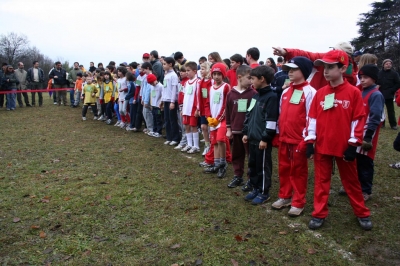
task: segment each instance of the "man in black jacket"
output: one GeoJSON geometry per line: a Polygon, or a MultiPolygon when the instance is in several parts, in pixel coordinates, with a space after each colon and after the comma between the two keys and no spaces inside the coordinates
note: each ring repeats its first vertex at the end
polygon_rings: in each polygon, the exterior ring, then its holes
{"type": "MultiPolygon", "coordinates": [[[[54,88],[57,89],[64,88],[68,88],[68,84],[66,72],[62,67],[62,63],[58,61],[55,63],[56,67],[50,72],[49,77],[54,79],[54,88]]],[[[58,91],[57,92],[57,102],[59,107],[61,104],[61,98],[65,107],[67,105],[66,90],[60,90],[58,91]]]]}
{"type": "Polygon", "coordinates": [[[393,130],[397,130],[397,122],[395,116],[394,105],[393,101],[395,92],[400,88],[400,79],[398,73],[392,69],[392,60],[388,59],[385,59],[382,64],[382,69],[379,73],[378,78],[378,85],[380,85],[379,89],[383,95],[385,99],[385,103],[387,110],[388,117],[390,126],[393,130]]]}
{"type": "MultiPolygon", "coordinates": [[[[1,85],[1,81],[6,69],[8,64],[6,63],[2,63],[2,68],[0,70],[0,91],[6,90],[5,89],[5,85],[4,87],[2,83],[1,85]]],[[[0,94],[0,108],[2,108],[4,104],[4,99],[6,98],[5,94],[0,94]]]]}

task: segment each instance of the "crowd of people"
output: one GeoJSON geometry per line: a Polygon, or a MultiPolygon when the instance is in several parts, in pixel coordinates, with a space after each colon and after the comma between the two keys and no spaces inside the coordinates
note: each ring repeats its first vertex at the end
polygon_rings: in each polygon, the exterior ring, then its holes
{"type": "MultiPolygon", "coordinates": [[[[57,62],[49,74],[48,88],[56,89],[54,104],[75,107],[82,105],[82,121],[87,120],[88,108],[92,111],[94,119],[134,132],[143,132],[151,137],[165,138],[164,143],[176,150],[192,154],[202,152],[204,172],[222,178],[226,176],[228,162],[233,164],[234,178],[228,183],[229,188],[241,187],[247,194],[244,199],[254,205],[262,204],[270,199],[272,168],[272,146],[278,147],[278,166],[280,186],[276,201],[272,203],[272,208],[278,210],[289,207],[288,215],[294,217],[301,215],[305,207],[308,176],[308,159],[314,159],[314,210],[308,226],[311,230],[321,227],[328,215],[328,201],[333,162],[337,164],[342,184],[341,194],[346,194],[361,227],[365,230],[372,229],[370,212],[364,203],[372,197],[374,162],[380,128],[385,126],[385,104],[391,129],[397,130],[393,104],[396,91],[400,88],[399,74],[392,69],[392,61],[388,59],[383,60],[381,71],[377,66],[378,58],[374,55],[355,52],[349,43],[342,42],[326,53],[315,53],[297,49],[273,47],[273,52],[278,58],[276,63],[272,57],[267,59],[263,65],[259,64],[260,51],[255,47],[248,49],[245,56],[236,53],[224,61],[216,51],[199,59],[198,63],[186,59],[180,51],[169,57],[159,57],[157,50],[143,54],[143,62],[122,63],[117,66],[112,60],[105,68],[101,62],[96,68],[92,61],[87,72],[77,61],[69,73],[62,68],[61,62],[57,62]],[[200,141],[204,141],[204,151],[200,150],[200,141]],[[247,172],[245,165],[246,154],[248,158],[247,172]],[[70,102],[66,99],[68,90],[70,102]]],[[[43,74],[37,62],[33,62],[33,67],[24,72],[22,63],[18,63],[18,69],[14,71],[12,66],[5,64],[1,74],[2,88],[14,92],[7,94],[7,110],[15,110],[15,93],[28,85],[34,92],[43,82],[43,74]]],[[[26,106],[35,106],[35,93],[32,92],[32,105],[26,94],[22,93],[26,106]]],[[[400,136],[393,144],[400,151],[400,136]]],[[[39,107],[43,104],[42,96],[39,92],[39,107]]],[[[5,100],[0,98],[0,107],[5,100]]],[[[20,95],[18,102],[22,105],[20,95]]]]}

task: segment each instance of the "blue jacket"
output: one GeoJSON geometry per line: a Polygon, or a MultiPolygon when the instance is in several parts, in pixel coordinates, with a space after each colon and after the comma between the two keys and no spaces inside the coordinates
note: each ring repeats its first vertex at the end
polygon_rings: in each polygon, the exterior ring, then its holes
{"type": "Polygon", "coordinates": [[[129,81],[128,84],[128,92],[125,98],[125,100],[128,100],[130,105],[131,104],[132,104],[134,99],[133,98],[135,93],[136,87],[135,82],[133,81],[129,81]]]}
{"type": "Polygon", "coordinates": [[[150,104],[150,95],[152,87],[153,86],[147,83],[147,79],[144,79],[142,82],[142,91],[143,89],[142,95],[142,99],[145,105],[146,104],[150,104]]]}
{"type": "MultiPolygon", "coordinates": [[[[368,99],[369,111],[367,122],[367,129],[371,130],[375,132],[378,127],[383,119],[384,111],[385,100],[384,97],[380,91],[375,91],[377,92],[372,93],[368,99]]],[[[362,90],[362,96],[364,99],[366,95],[377,86],[375,84],[371,86],[362,90]]]]}

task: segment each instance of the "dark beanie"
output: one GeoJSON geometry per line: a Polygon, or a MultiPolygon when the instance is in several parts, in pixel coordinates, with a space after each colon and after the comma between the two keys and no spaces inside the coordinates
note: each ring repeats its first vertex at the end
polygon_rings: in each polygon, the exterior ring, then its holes
{"type": "Polygon", "coordinates": [[[366,64],[368,65],[364,65],[360,70],[359,69],[358,76],[360,79],[361,75],[365,75],[371,78],[376,81],[378,80],[378,76],[379,70],[377,66],[373,64],[366,64]]]}
{"type": "Polygon", "coordinates": [[[291,67],[292,68],[299,68],[303,75],[305,79],[308,79],[312,71],[314,65],[312,61],[305,57],[299,56],[293,58],[287,63],[282,66],[282,70],[287,71],[289,71],[291,67]]]}

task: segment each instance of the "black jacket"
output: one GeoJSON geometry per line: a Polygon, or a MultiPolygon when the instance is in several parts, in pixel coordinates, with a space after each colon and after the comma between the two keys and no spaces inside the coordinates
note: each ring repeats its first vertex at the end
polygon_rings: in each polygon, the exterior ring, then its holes
{"type": "Polygon", "coordinates": [[[380,87],[379,89],[383,95],[385,99],[393,99],[394,97],[395,92],[400,88],[400,79],[398,73],[392,69],[388,70],[384,70],[382,69],[379,73],[378,77],[378,81],[377,84],[381,86],[380,87]]]}
{"type": "Polygon", "coordinates": [[[156,74],[158,82],[163,83],[164,77],[164,70],[162,65],[160,61],[158,59],[154,61],[151,61],[153,73],[156,74]]]}
{"type": "Polygon", "coordinates": [[[54,80],[54,84],[57,85],[68,85],[67,77],[66,75],[66,71],[62,68],[59,70],[58,71],[55,67],[54,69],[52,69],[49,75],[49,78],[54,78],[54,76],[57,76],[59,78],[55,79],[54,80]]]}
{"type": "MultiPolygon", "coordinates": [[[[276,133],[276,123],[278,118],[279,112],[279,108],[278,101],[276,93],[272,91],[270,86],[266,87],[258,90],[258,94],[253,95],[252,101],[256,101],[253,108],[249,111],[247,111],[246,116],[244,123],[244,127],[242,131],[243,134],[246,135],[250,144],[258,144],[261,140],[265,142],[271,142],[276,133]]],[[[249,110],[252,105],[250,102],[249,110]]]]}
{"type": "MultiPolygon", "coordinates": [[[[27,79],[28,83],[30,83],[34,81],[34,78],[33,67],[31,68],[29,68],[27,72],[27,79]]],[[[39,82],[42,83],[44,82],[44,73],[42,69],[40,68],[38,68],[38,70],[39,82]]]]}
{"type": "Polygon", "coordinates": [[[16,89],[18,84],[19,84],[19,81],[15,74],[16,73],[10,73],[8,74],[3,74],[1,80],[2,87],[6,90],[16,89]]]}

